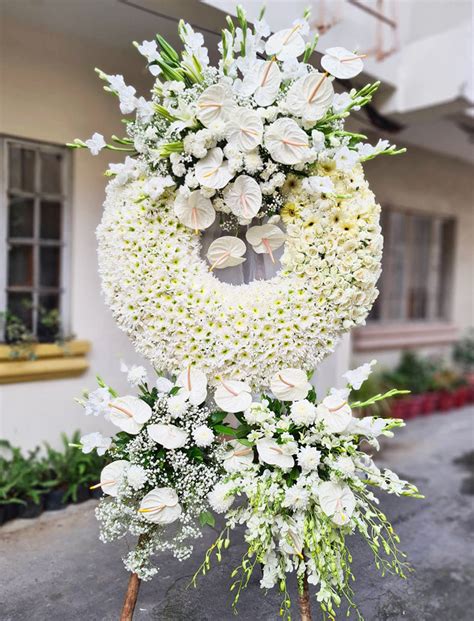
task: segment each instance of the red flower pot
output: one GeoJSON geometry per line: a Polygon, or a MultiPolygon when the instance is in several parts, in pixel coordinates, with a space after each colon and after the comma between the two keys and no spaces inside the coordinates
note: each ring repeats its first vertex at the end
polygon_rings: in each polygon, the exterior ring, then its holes
{"type": "Polygon", "coordinates": [[[469,386],[460,386],[455,390],[454,395],[454,401],[455,407],[459,408],[464,406],[468,402],[469,394],[469,386]]]}
{"type": "Polygon", "coordinates": [[[394,418],[408,419],[412,418],[417,414],[414,414],[415,410],[413,406],[412,401],[410,397],[403,397],[401,398],[396,398],[391,405],[391,416],[394,418]]]}
{"type": "Polygon", "coordinates": [[[437,409],[439,397],[437,392],[431,391],[433,392],[428,392],[423,394],[422,409],[422,414],[427,415],[433,413],[437,409]]]}
{"type": "Polygon", "coordinates": [[[438,409],[443,412],[453,409],[455,401],[454,398],[454,393],[447,391],[440,391],[439,398],[438,409]]]}

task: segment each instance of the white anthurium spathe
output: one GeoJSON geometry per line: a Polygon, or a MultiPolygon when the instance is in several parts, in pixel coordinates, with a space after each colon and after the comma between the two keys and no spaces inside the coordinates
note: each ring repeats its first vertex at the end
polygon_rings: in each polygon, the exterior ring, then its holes
{"type": "Polygon", "coordinates": [[[325,424],[326,428],[329,433],[341,433],[348,427],[352,419],[352,412],[350,407],[346,400],[337,395],[327,395],[317,407],[318,420],[323,420],[325,424]]]}
{"type": "Polygon", "coordinates": [[[356,503],[355,496],[348,485],[343,485],[331,481],[327,481],[320,484],[318,488],[319,503],[323,512],[332,519],[334,523],[341,526],[347,524],[354,511],[356,503]]]}
{"type": "Polygon", "coordinates": [[[188,197],[178,194],[174,202],[174,211],[179,220],[186,226],[193,229],[196,233],[200,230],[206,229],[211,226],[215,219],[215,210],[210,199],[202,195],[200,191],[197,190],[190,193],[188,197]]]}
{"type": "Polygon", "coordinates": [[[308,380],[307,375],[303,370],[294,368],[285,368],[278,372],[271,378],[270,387],[272,392],[276,398],[285,401],[299,401],[305,399],[312,387],[308,380]]]}
{"type": "Polygon", "coordinates": [[[331,105],[334,97],[334,91],[331,79],[325,73],[311,72],[310,74],[297,80],[292,86],[288,93],[286,102],[288,110],[293,114],[301,117],[304,122],[315,122],[323,117],[331,105]]]}
{"type": "Polygon", "coordinates": [[[272,262],[275,263],[275,259],[273,255],[273,251],[279,248],[285,242],[286,236],[284,232],[277,226],[272,224],[266,224],[252,227],[246,232],[246,238],[249,243],[257,254],[261,254],[265,253],[270,255],[272,262]]]}
{"type": "Polygon", "coordinates": [[[362,59],[366,55],[359,55],[352,52],[343,47],[333,47],[327,49],[321,60],[322,67],[329,73],[335,77],[341,79],[347,79],[352,78],[359,74],[363,69],[363,63],[362,59]]]}
{"type": "Polygon", "coordinates": [[[216,121],[226,121],[232,113],[235,107],[231,92],[227,86],[218,84],[209,87],[203,91],[197,101],[197,109],[198,107],[197,117],[204,126],[208,127],[216,121]]]}
{"type": "Polygon", "coordinates": [[[268,56],[276,56],[277,59],[283,61],[299,57],[305,51],[305,42],[300,33],[301,28],[301,24],[297,24],[291,28],[281,30],[270,36],[265,45],[265,51],[268,56]]]}
{"type": "Polygon", "coordinates": [[[176,426],[171,424],[152,424],[147,427],[148,434],[153,440],[165,448],[170,450],[180,448],[185,445],[188,438],[187,433],[183,430],[176,426]]]}
{"type": "Polygon", "coordinates": [[[261,144],[263,132],[263,123],[259,114],[253,110],[242,108],[238,108],[227,122],[226,131],[226,135],[229,146],[245,152],[250,152],[261,144]]]}
{"type": "Polygon", "coordinates": [[[236,440],[234,440],[228,443],[231,448],[224,454],[223,463],[224,468],[228,473],[239,472],[249,467],[253,462],[253,448],[242,444],[236,440]]]}
{"type": "Polygon", "coordinates": [[[174,489],[167,487],[162,488],[156,488],[149,492],[141,501],[139,511],[147,520],[157,524],[165,525],[170,524],[177,520],[182,512],[182,508],[179,503],[179,499],[174,489]]]}
{"type": "Polygon", "coordinates": [[[286,470],[291,469],[294,465],[294,458],[292,455],[285,451],[285,445],[279,444],[272,438],[262,438],[256,442],[256,446],[259,458],[260,461],[270,465],[274,465],[286,470]]]}
{"type": "Polygon", "coordinates": [[[242,263],[246,260],[243,256],[246,251],[246,245],[242,240],[234,236],[222,236],[211,243],[206,255],[210,265],[210,270],[221,269],[238,265],[242,263]]]}
{"type": "Polygon", "coordinates": [[[91,487],[93,489],[101,487],[103,493],[115,497],[118,493],[118,489],[130,464],[125,460],[116,460],[104,467],[101,472],[100,479],[100,483],[91,487]]]}
{"type": "Polygon", "coordinates": [[[225,412],[231,413],[242,412],[248,408],[252,402],[251,389],[247,383],[241,381],[231,380],[225,380],[221,379],[220,383],[215,392],[214,399],[218,407],[222,409],[225,412]]]}
{"type": "Polygon", "coordinates": [[[247,71],[243,79],[241,87],[240,94],[244,96],[248,96],[253,95],[258,106],[266,107],[272,105],[280,91],[280,87],[282,78],[280,69],[274,58],[267,61],[257,60],[247,71]]]}
{"type": "Polygon", "coordinates": [[[265,146],[268,150],[272,158],[277,162],[287,165],[293,165],[301,163],[307,160],[309,153],[309,137],[298,125],[293,119],[285,117],[277,120],[266,128],[264,140],[265,146]]]}
{"type": "Polygon", "coordinates": [[[149,405],[137,397],[130,395],[116,398],[109,402],[108,407],[108,419],[122,430],[132,435],[138,434],[143,426],[152,416],[152,410],[149,405]]]}
{"type": "Polygon", "coordinates": [[[206,156],[197,162],[195,169],[195,176],[200,185],[207,188],[218,189],[224,188],[233,176],[229,171],[228,162],[224,160],[224,155],[221,147],[216,147],[209,150],[206,156]]]}
{"type": "Polygon", "coordinates": [[[224,199],[231,212],[240,219],[249,221],[258,214],[262,203],[262,195],[260,187],[256,180],[247,175],[239,175],[234,182],[227,187],[224,193],[224,199]]]}
{"type": "Polygon", "coordinates": [[[186,397],[192,405],[199,405],[204,402],[207,396],[207,378],[204,372],[198,368],[190,366],[178,375],[176,382],[177,385],[184,389],[178,393],[178,396],[186,396],[186,397]]]}

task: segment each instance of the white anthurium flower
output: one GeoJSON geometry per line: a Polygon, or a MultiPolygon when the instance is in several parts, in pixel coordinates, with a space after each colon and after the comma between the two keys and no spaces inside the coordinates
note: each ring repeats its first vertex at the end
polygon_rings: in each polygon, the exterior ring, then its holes
{"type": "Polygon", "coordinates": [[[363,69],[363,63],[362,59],[366,55],[358,55],[351,52],[343,47],[333,47],[327,49],[321,60],[322,67],[329,73],[339,79],[347,79],[357,76],[363,69]]]}
{"type": "Polygon", "coordinates": [[[274,465],[286,470],[287,469],[291,469],[294,465],[294,460],[293,456],[285,452],[285,445],[279,444],[272,438],[262,438],[256,442],[256,447],[258,452],[259,460],[270,465],[274,465]]]}
{"type": "MultiPolygon", "coordinates": [[[[199,405],[204,402],[207,396],[207,378],[204,372],[198,368],[189,365],[187,369],[181,372],[177,377],[176,384],[184,389],[186,397],[192,405],[199,405]]],[[[178,396],[182,396],[181,390],[178,396]]]]}
{"type": "Polygon", "coordinates": [[[234,440],[228,443],[231,448],[224,454],[223,463],[224,469],[229,473],[239,472],[249,467],[253,462],[253,457],[254,455],[252,447],[245,446],[236,440],[234,440]]]}
{"type": "Polygon", "coordinates": [[[178,194],[174,202],[174,210],[179,220],[186,226],[195,230],[196,234],[200,230],[206,229],[211,226],[215,219],[215,212],[210,199],[203,196],[199,189],[190,193],[188,197],[178,194]]]}
{"type": "Polygon", "coordinates": [[[263,132],[263,123],[259,114],[253,110],[239,108],[232,116],[227,123],[226,130],[226,135],[229,146],[245,152],[251,151],[261,144],[261,140],[263,132]]]}
{"type": "Polygon", "coordinates": [[[243,256],[246,251],[245,243],[239,238],[232,236],[222,236],[211,243],[206,255],[209,262],[211,264],[210,271],[214,269],[221,269],[238,265],[242,263],[246,260],[243,256]]]}
{"type": "Polygon", "coordinates": [[[188,438],[187,433],[183,430],[176,426],[171,424],[152,424],[147,427],[148,434],[153,440],[165,448],[170,450],[180,448],[185,445],[188,438]]]}
{"type": "Polygon", "coordinates": [[[173,388],[173,384],[168,378],[161,376],[156,379],[155,385],[158,391],[158,393],[163,394],[168,394],[171,390],[173,388]]]}
{"type": "Polygon", "coordinates": [[[248,221],[257,215],[261,207],[262,201],[262,194],[259,184],[251,177],[247,175],[239,175],[236,179],[233,184],[229,184],[224,193],[224,199],[227,205],[233,214],[248,221]]]}
{"type": "Polygon", "coordinates": [[[326,428],[329,433],[341,433],[348,427],[352,419],[352,411],[346,400],[337,395],[329,395],[317,406],[318,420],[324,420],[326,428]]]}
{"type": "Polygon", "coordinates": [[[299,401],[305,399],[312,386],[309,382],[306,374],[303,370],[294,368],[285,368],[274,375],[271,380],[270,387],[272,392],[276,398],[285,401],[299,401]]]}
{"type": "Polygon", "coordinates": [[[138,434],[143,426],[152,416],[152,410],[149,405],[139,398],[131,395],[116,398],[109,402],[108,418],[114,424],[124,431],[132,435],[138,434]]]}
{"type": "Polygon", "coordinates": [[[356,500],[354,495],[349,486],[329,481],[327,481],[320,484],[318,488],[319,502],[322,510],[327,516],[332,518],[333,522],[340,526],[346,524],[352,515],[356,505],[356,500]]]}
{"type": "Polygon", "coordinates": [[[289,165],[293,165],[301,163],[307,159],[309,152],[309,140],[308,136],[298,125],[292,118],[281,118],[269,125],[265,132],[264,143],[274,161],[289,165]]]}
{"type": "Polygon", "coordinates": [[[93,489],[101,487],[103,493],[115,497],[118,493],[118,489],[130,464],[125,460],[116,460],[104,467],[101,472],[100,479],[100,483],[91,487],[93,489]]]}
{"type": "Polygon", "coordinates": [[[270,255],[272,262],[275,263],[275,259],[273,255],[273,251],[279,248],[285,242],[286,236],[284,232],[278,227],[272,224],[266,224],[264,225],[251,227],[246,233],[246,239],[251,244],[253,249],[257,254],[261,254],[265,253],[270,255]]]}
{"type": "Polygon", "coordinates": [[[182,512],[182,508],[179,503],[179,499],[174,489],[167,487],[162,488],[156,488],[149,492],[141,501],[139,511],[147,520],[157,524],[165,525],[170,524],[177,520],[182,512]]]}
{"type": "Polygon", "coordinates": [[[277,32],[270,36],[265,45],[265,51],[268,56],[276,56],[277,59],[283,61],[290,59],[299,57],[305,50],[305,42],[300,33],[301,28],[301,24],[297,24],[291,28],[285,29],[277,32]]]}
{"type": "Polygon", "coordinates": [[[296,527],[294,528],[289,528],[286,532],[284,537],[280,539],[279,546],[281,551],[287,554],[291,555],[293,554],[303,558],[303,554],[302,554],[304,543],[304,539],[300,532],[296,527]]]}
{"type": "Polygon", "coordinates": [[[246,72],[241,85],[240,94],[244,96],[248,96],[253,95],[258,106],[266,107],[272,105],[280,91],[280,86],[282,77],[281,72],[275,59],[267,61],[258,60],[246,72]]]}
{"type": "Polygon", "coordinates": [[[203,125],[207,127],[214,122],[218,120],[227,120],[235,108],[235,104],[232,98],[232,95],[228,87],[220,84],[216,84],[209,87],[203,91],[197,101],[198,112],[197,117],[203,125]]]}
{"type": "Polygon", "coordinates": [[[334,91],[332,83],[326,74],[313,71],[308,75],[299,79],[293,84],[288,93],[286,102],[288,110],[294,114],[301,117],[305,122],[315,122],[323,117],[331,105],[334,95],[334,91]]]}
{"type": "Polygon", "coordinates": [[[343,378],[347,380],[348,385],[352,387],[354,390],[358,390],[371,374],[373,365],[374,366],[377,362],[374,358],[371,362],[365,363],[353,370],[348,371],[343,374],[343,378]]]}
{"type": "Polygon", "coordinates": [[[252,402],[251,389],[247,383],[233,380],[222,380],[221,378],[220,383],[215,392],[214,399],[218,407],[222,409],[225,412],[231,413],[242,412],[248,408],[252,402]]]}
{"type": "Polygon", "coordinates": [[[233,176],[229,171],[228,162],[224,160],[224,155],[221,147],[216,147],[209,150],[206,156],[197,162],[195,169],[195,176],[200,185],[207,188],[218,189],[224,188],[233,176]]]}

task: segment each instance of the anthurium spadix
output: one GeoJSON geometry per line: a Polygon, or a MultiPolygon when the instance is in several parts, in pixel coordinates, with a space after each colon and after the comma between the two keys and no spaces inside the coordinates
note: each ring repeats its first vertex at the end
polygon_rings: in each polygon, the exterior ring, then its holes
{"type": "Polygon", "coordinates": [[[133,396],[123,396],[115,399],[109,402],[108,417],[110,421],[124,431],[130,434],[135,435],[139,433],[142,427],[152,416],[152,411],[149,405],[137,397],[133,396]]]}
{"type": "Polygon", "coordinates": [[[275,225],[269,224],[251,227],[246,234],[246,239],[251,245],[253,249],[257,254],[261,254],[265,253],[270,255],[272,262],[275,263],[273,251],[279,248],[284,242],[286,238],[285,233],[280,228],[275,225]]]}
{"type": "Polygon", "coordinates": [[[231,115],[235,107],[229,87],[220,84],[216,84],[205,89],[197,101],[197,109],[198,107],[197,117],[206,128],[214,122],[219,120],[226,121],[231,115]]]}
{"type": "Polygon", "coordinates": [[[241,151],[248,152],[254,149],[261,144],[261,140],[263,132],[263,123],[261,118],[257,112],[242,108],[238,108],[227,123],[226,134],[228,145],[241,151]]]}
{"type": "Polygon", "coordinates": [[[256,180],[247,175],[239,175],[233,184],[229,184],[224,193],[224,199],[231,212],[239,218],[249,221],[259,212],[262,202],[262,195],[260,187],[256,180]]]}
{"type": "Polygon", "coordinates": [[[209,150],[206,156],[197,162],[195,169],[196,178],[201,186],[214,189],[220,189],[226,186],[232,177],[228,167],[228,162],[224,160],[224,155],[221,148],[216,147],[209,150]]]}
{"type": "Polygon", "coordinates": [[[129,462],[125,460],[116,460],[104,467],[101,472],[100,479],[100,483],[91,487],[91,490],[101,486],[103,493],[112,496],[117,496],[118,492],[118,488],[122,481],[126,471],[129,466],[129,462]]]}
{"type": "Polygon", "coordinates": [[[235,472],[239,472],[248,467],[252,464],[254,455],[252,447],[246,446],[235,440],[233,440],[228,443],[231,448],[225,454],[223,460],[223,465],[225,470],[230,473],[235,472]]]}
{"type": "Polygon", "coordinates": [[[243,256],[246,251],[245,243],[239,238],[232,236],[222,236],[211,243],[207,252],[207,258],[210,264],[210,270],[221,269],[238,265],[242,263],[246,260],[243,256]]]}
{"type": "Polygon", "coordinates": [[[264,107],[272,105],[279,93],[282,78],[281,72],[275,59],[267,61],[258,60],[250,67],[243,78],[240,93],[245,96],[253,95],[257,105],[264,107]]]}
{"type": "Polygon", "coordinates": [[[313,72],[299,79],[293,84],[288,93],[286,102],[288,108],[292,113],[301,117],[304,122],[315,122],[323,117],[331,105],[334,97],[334,91],[331,79],[325,73],[313,72]]]}
{"type": "Polygon", "coordinates": [[[339,79],[347,79],[357,76],[363,69],[363,63],[362,59],[366,56],[355,54],[343,47],[333,47],[327,49],[321,60],[322,67],[329,73],[339,79]]]}
{"type": "Polygon", "coordinates": [[[322,511],[338,525],[342,526],[348,522],[355,508],[356,503],[354,495],[349,486],[331,481],[327,481],[319,484],[318,491],[319,501],[322,511]]]}
{"type": "Polygon", "coordinates": [[[345,399],[338,395],[327,395],[317,407],[317,415],[319,420],[323,420],[327,430],[331,433],[339,433],[344,431],[349,425],[352,419],[352,412],[350,407],[345,399]]]}
{"type": "Polygon", "coordinates": [[[182,387],[183,390],[178,393],[179,396],[184,395],[192,405],[199,405],[204,402],[207,396],[207,378],[203,371],[190,365],[186,370],[182,371],[178,376],[176,381],[176,385],[182,387]]]}
{"type": "Polygon", "coordinates": [[[156,488],[149,492],[141,501],[139,511],[146,519],[154,523],[164,525],[170,524],[178,519],[182,512],[182,508],[179,503],[179,499],[176,493],[172,488],[166,487],[162,488],[156,488]]]}
{"type": "Polygon", "coordinates": [[[278,444],[273,438],[263,438],[256,442],[256,446],[259,458],[259,460],[268,464],[277,466],[283,469],[291,469],[294,465],[294,459],[292,455],[287,453],[285,449],[285,445],[278,444]]]}
{"type": "Polygon", "coordinates": [[[275,373],[271,380],[270,387],[273,394],[279,399],[285,401],[297,401],[305,399],[311,387],[306,374],[303,370],[294,368],[286,368],[275,373]]]}
{"type": "Polygon", "coordinates": [[[265,132],[264,143],[271,156],[276,161],[288,165],[293,165],[306,161],[309,153],[309,137],[298,125],[293,119],[285,117],[280,119],[269,125],[265,132]]]}
{"type": "Polygon", "coordinates": [[[152,424],[147,427],[148,434],[153,440],[165,448],[170,450],[173,449],[180,448],[185,445],[188,438],[187,433],[183,430],[176,426],[171,424],[152,424]]]}
{"type": "Polygon", "coordinates": [[[203,230],[211,226],[215,219],[215,211],[210,200],[206,197],[202,195],[200,191],[198,190],[191,192],[188,197],[178,194],[174,202],[174,211],[179,220],[186,226],[195,230],[196,234],[199,230],[203,230]]]}
{"type": "Polygon", "coordinates": [[[300,33],[301,28],[301,24],[297,24],[291,28],[281,30],[270,36],[265,45],[265,51],[268,56],[276,56],[277,59],[283,61],[299,57],[305,50],[305,42],[300,33]]]}
{"type": "Polygon", "coordinates": [[[222,409],[224,412],[233,413],[245,411],[250,405],[252,401],[251,390],[250,386],[244,382],[232,380],[221,380],[215,392],[214,399],[218,407],[222,409]]]}

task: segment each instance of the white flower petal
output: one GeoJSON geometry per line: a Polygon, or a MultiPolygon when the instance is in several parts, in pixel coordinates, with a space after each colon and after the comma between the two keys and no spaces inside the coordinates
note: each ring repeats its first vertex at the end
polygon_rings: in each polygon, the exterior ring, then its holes
{"type": "Polygon", "coordinates": [[[244,445],[235,440],[229,442],[231,449],[224,454],[223,465],[225,470],[230,473],[237,472],[249,467],[253,462],[254,453],[252,448],[244,445]]]}
{"type": "Polygon", "coordinates": [[[227,120],[230,116],[235,106],[231,93],[228,87],[218,84],[209,87],[203,91],[197,101],[198,112],[197,117],[203,125],[207,127],[217,120],[227,120]]]}
{"type": "Polygon", "coordinates": [[[200,405],[207,398],[207,377],[201,370],[195,367],[189,366],[187,369],[179,374],[176,383],[179,386],[183,387],[187,392],[187,398],[192,405],[200,405]]]}
{"type": "Polygon", "coordinates": [[[142,400],[134,396],[123,396],[112,400],[109,404],[108,416],[110,421],[124,431],[130,434],[135,435],[139,433],[144,423],[148,421],[152,415],[152,411],[149,405],[142,400]]]}
{"type": "Polygon", "coordinates": [[[307,395],[311,388],[311,385],[308,380],[305,372],[299,369],[291,368],[287,368],[278,372],[272,377],[270,385],[271,390],[275,397],[284,401],[298,401],[306,398],[307,395]]]}
{"type": "Polygon", "coordinates": [[[357,76],[363,69],[363,62],[361,56],[353,53],[342,47],[334,47],[326,50],[326,54],[322,57],[321,62],[322,67],[330,74],[340,79],[347,79],[357,76]]]}
{"type": "Polygon", "coordinates": [[[250,220],[258,214],[262,203],[262,194],[259,184],[251,177],[247,175],[241,175],[236,178],[234,183],[229,185],[224,194],[224,200],[233,214],[240,218],[250,220]]]}
{"type": "Polygon", "coordinates": [[[241,95],[246,96],[253,95],[257,105],[264,107],[271,105],[275,100],[280,91],[281,77],[281,72],[277,63],[273,60],[266,61],[258,60],[246,73],[242,82],[241,95]]]}
{"type": "Polygon", "coordinates": [[[188,438],[187,433],[183,430],[176,426],[171,424],[154,424],[148,426],[147,430],[150,437],[156,442],[160,444],[165,448],[170,450],[180,448],[185,445],[188,438]]]}
{"type": "Polygon", "coordinates": [[[140,504],[140,512],[147,520],[157,524],[167,525],[177,520],[183,510],[178,501],[178,497],[175,491],[171,488],[156,488],[149,492],[142,500],[140,504]]]}
{"type": "Polygon", "coordinates": [[[197,231],[205,229],[212,225],[215,219],[215,211],[209,198],[204,197],[199,190],[190,193],[188,197],[178,194],[174,203],[174,209],[177,216],[184,225],[197,231]]]}
{"type": "Polygon", "coordinates": [[[264,438],[257,441],[256,444],[259,460],[265,463],[278,466],[284,469],[291,469],[294,465],[294,460],[293,456],[286,454],[282,445],[277,444],[277,442],[271,438],[264,438]]]}
{"type": "Polygon", "coordinates": [[[329,395],[317,406],[318,420],[323,420],[326,426],[326,430],[330,433],[340,433],[344,431],[352,421],[352,411],[346,400],[337,395],[329,395]]]}
{"type": "Polygon", "coordinates": [[[226,186],[232,177],[228,167],[228,162],[224,160],[222,148],[216,147],[209,150],[206,156],[197,162],[195,169],[196,178],[200,185],[207,188],[220,189],[226,186]]]}
{"type": "Polygon", "coordinates": [[[263,129],[263,123],[258,113],[253,110],[239,108],[228,121],[226,129],[226,134],[229,146],[245,152],[251,151],[261,144],[263,129]]]}
{"type": "Polygon", "coordinates": [[[349,486],[327,481],[320,484],[318,488],[319,503],[324,513],[329,517],[331,517],[336,524],[341,525],[345,524],[350,518],[355,508],[356,503],[354,495],[349,486]]]}
{"type": "Polygon", "coordinates": [[[265,51],[268,56],[275,56],[282,61],[298,57],[305,51],[305,42],[300,33],[301,25],[297,24],[292,28],[285,29],[277,32],[270,36],[265,45],[265,51]]]}
{"type": "Polygon", "coordinates": [[[309,151],[309,140],[308,136],[297,124],[293,119],[287,118],[281,118],[276,121],[267,127],[265,134],[265,145],[274,161],[288,165],[292,165],[304,162],[307,159],[309,151]]]}
{"type": "Polygon", "coordinates": [[[125,460],[117,460],[110,463],[102,469],[100,477],[100,485],[104,494],[116,497],[118,493],[118,488],[123,478],[126,471],[129,466],[129,462],[125,460]]]}
{"type": "Polygon", "coordinates": [[[246,233],[246,239],[251,244],[254,251],[259,254],[268,253],[274,263],[273,251],[277,249],[285,242],[286,236],[284,232],[277,226],[270,224],[266,224],[264,225],[251,227],[246,233]]]}
{"type": "Polygon", "coordinates": [[[215,392],[214,399],[218,407],[226,412],[233,413],[245,411],[250,405],[252,401],[250,386],[244,382],[231,380],[221,380],[220,384],[215,392]]]}
{"type": "Polygon", "coordinates": [[[211,266],[210,270],[217,269],[222,269],[228,267],[239,265],[245,261],[244,255],[246,251],[245,243],[239,238],[232,236],[222,236],[211,243],[207,252],[207,258],[211,266]]]}
{"type": "Polygon", "coordinates": [[[334,90],[331,80],[324,74],[314,71],[308,75],[297,80],[290,89],[287,96],[287,106],[291,113],[301,117],[304,121],[311,122],[315,122],[323,117],[331,105],[334,95],[334,90]]]}

